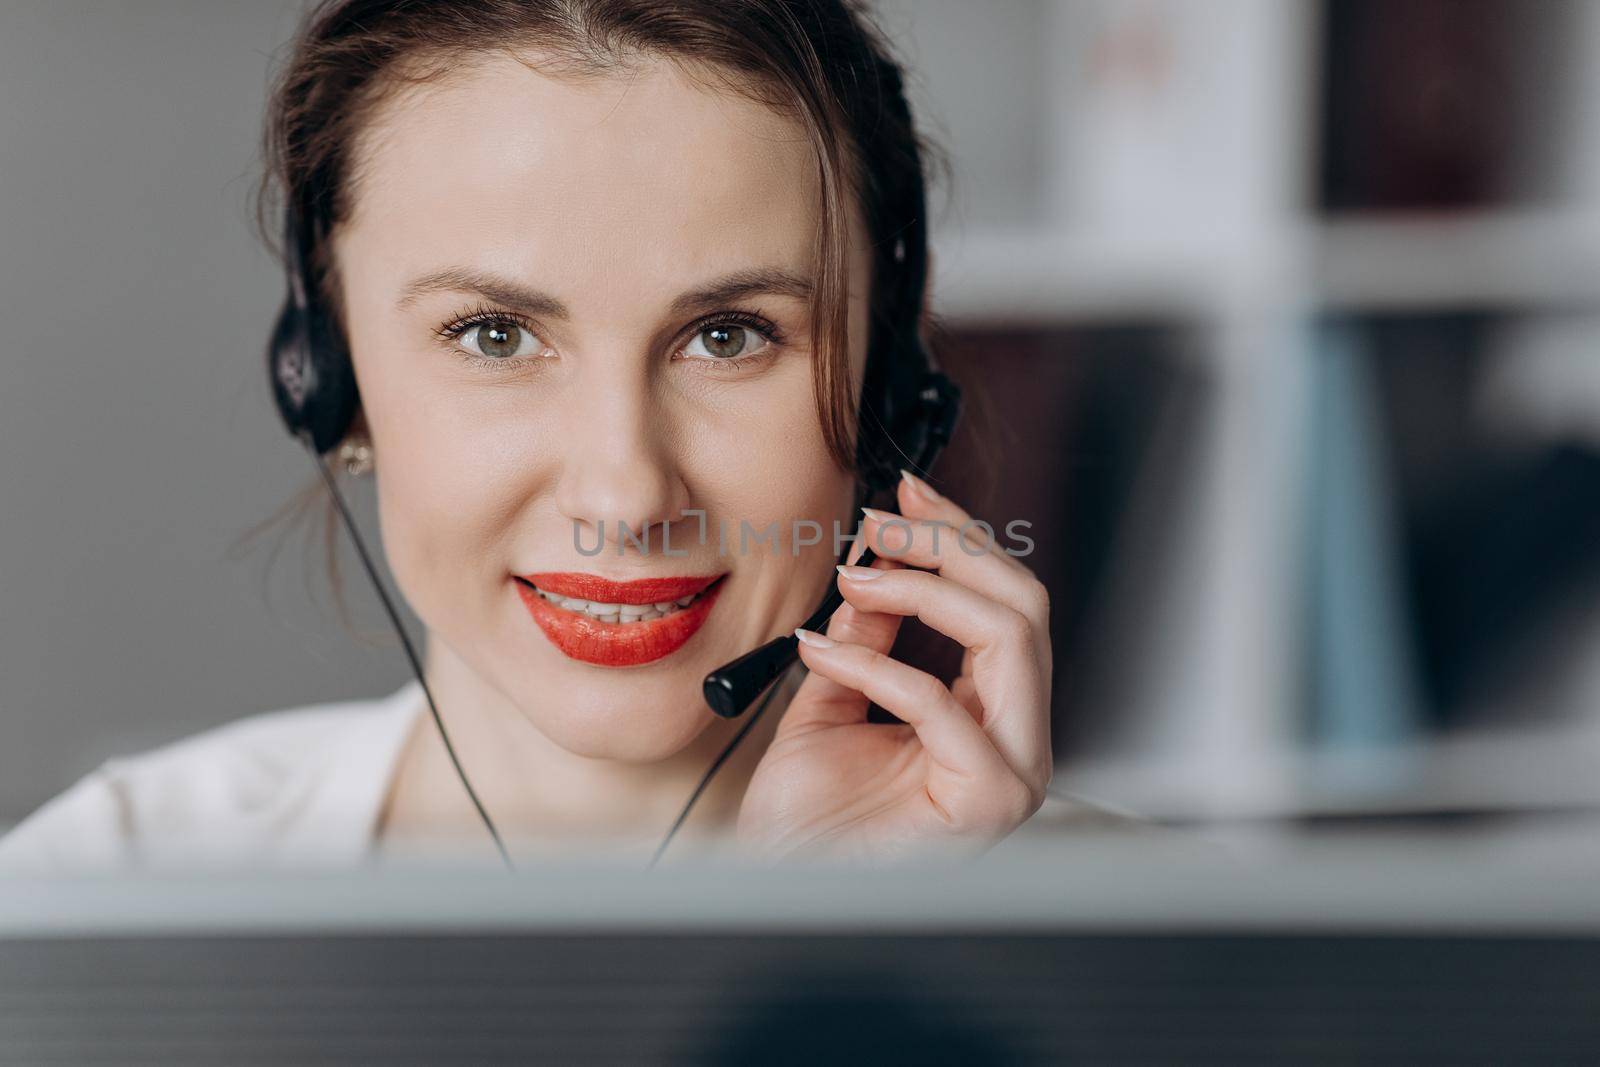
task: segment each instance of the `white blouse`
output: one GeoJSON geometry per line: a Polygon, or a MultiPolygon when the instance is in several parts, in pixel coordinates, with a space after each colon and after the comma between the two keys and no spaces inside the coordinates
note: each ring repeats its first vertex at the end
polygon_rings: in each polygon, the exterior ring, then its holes
{"type": "Polygon", "coordinates": [[[252,715],[135,756],[110,759],[25,819],[0,841],[0,873],[38,873],[132,867],[357,865],[367,859],[377,820],[411,727],[427,707],[416,679],[379,699],[328,702],[252,715]]]}
{"type": "MultiPolygon", "coordinates": [[[[110,759],[0,837],[0,874],[88,873],[133,868],[264,868],[353,867],[372,861],[377,823],[410,732],[428,707],[416,679],[378,699],[330,702],[252,715],[135,756],[110,759]]],[[[1052,795],[1027,826],[1042,830],[1059,823],[1122,826],[1137,820],[1080,798],[1052,795]]]]}

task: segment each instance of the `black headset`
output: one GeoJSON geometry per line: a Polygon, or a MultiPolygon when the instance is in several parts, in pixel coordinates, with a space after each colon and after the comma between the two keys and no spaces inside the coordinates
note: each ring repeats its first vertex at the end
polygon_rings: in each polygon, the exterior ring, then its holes
{"type": "MultiPolygon", "coordinates": [[[[925,193],[920,174],[896,198],[910,207],[909,220],[888,251],[877,243],[875,255],[887,258],[875,275],[892,292],[872,321],[857,437],[857,468],[862,502],[898,483],[901,466],[926,473],[952,434],[960,412],[960,389],[937,368],[920,335],[920,315],[928,268],[925,193]]],[[[359,408],[359,394],[346,340],[319,295],[311,260],[321,234],[313,232],[315,187],[303,203],[288,202],[284,214],[284,250],[288,279],[287,294],[266,352],[275,404],[290,433],[306,446],[333,499],[427,699],[435,723],[457,775],[508,867],[512,864],[500,836],[460,764],[428,687],[418,658],[323,457],[345,439],[359,408]]],[[[791,631],[709,673],[702,690],[708,706],[723,718],[736,718],[797,659],[797,641],[791,631]]],[[[655,853],[652,865],[660,857],[714,775],[758,720],[776,690],[776,686],[712,764],[655,853]]],[[[803,626],[820,630],[843,599],[832,582],[827,594],[803,626]]],[[[894,107],[906,109],[902,91],[888,96],[894,107]]],[[[867,546],[856,564],[869,565],[874,555],[867,546]]],[[[899,78],[890,70],[889,76],[898,90],[899,78]]]]}

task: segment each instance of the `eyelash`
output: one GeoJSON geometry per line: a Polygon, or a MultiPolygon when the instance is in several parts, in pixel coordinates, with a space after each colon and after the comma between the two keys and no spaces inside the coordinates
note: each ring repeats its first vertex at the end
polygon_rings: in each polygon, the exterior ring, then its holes
{"type": "MultiPolygon", "coordinates": [[[[763,315],[742,311],[726,311],[712,314],[699,319],[686,330],[684,345],[713,326],[735,325],[754,330],[769,343],[765,349],[757,353],[726,359],[710,359],[695,357],[695,362],[710,363],[742,372],[775,356],[786,342],[783,331],[763,315]]],[[[538,337],[538,330],[523,316],[487,305],[480,304],[435,330],[437,338],[447,343],[452,343],[473,327],[509,322],[538,337]]],[[[452,352],[468,364],[500,371],[517,370],[542,358],[538,356],[503,359],[492,359],[452,346],[452,352]]]]}

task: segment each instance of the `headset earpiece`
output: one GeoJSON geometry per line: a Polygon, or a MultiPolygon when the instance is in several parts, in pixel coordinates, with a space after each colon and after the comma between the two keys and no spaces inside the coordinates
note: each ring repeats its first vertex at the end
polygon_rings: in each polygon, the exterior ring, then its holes
{"type": "Polygon", "coordinates": [[[344,439],[358,410],[359,396],[351,362],[341,334],[325,311],[307,267],[310,243],[293,209],[285,212],[285,252],[288,257],[288,290],[267,350],[268,367],[275,403],[289,432],[307,443],[319,455],[327,453],[344,439]]]}
{"type": "Polygon", "coordinates": [[[909,452],[915,457],[914,466],[927,470],[950,440],[958,423],[961,409],[961,390],[955,382],[940,371],[925,371],[917,402],[917,414],[914,426],[908,434],[909,452]]]}
{"type": "Polygon", "coordinates": [[[864,404],[858,448],[858,475],[870,493],[888,489],[898,484],[900,467],[909,468],[920,475],[926,472],[951,438],[961,410],[961,391],[955,382],[941,372],[929,369],[925,351],[915,364],[906,358],[893,376],[901,380],[894,389],[886,391],[876,404],[864,404]]]}

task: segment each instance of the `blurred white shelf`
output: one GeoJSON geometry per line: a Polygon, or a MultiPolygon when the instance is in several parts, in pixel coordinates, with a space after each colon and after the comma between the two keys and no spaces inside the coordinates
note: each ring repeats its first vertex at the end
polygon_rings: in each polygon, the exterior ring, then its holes
{"type": "Polygon", "coordinates": [[[1181,0],[1085,0],[1052,7],[1053,18],[1002,23],[1009,35],[998,45],[966,23],[946,35],[938,70],[984,170],[967,213],[987,223],[934,233],[931,308],[954,327],[1060,327],[1157,319],[1192,328],[1200,341],[1188,350],[1209,362],[1210,422],[1197,475],[1164,504],[1191,539],[1167,596],[1142,624],[1160,639],[1128,670],[1154,679],[1136,687],[1122,740],[1060,768],[1061,787],[1162,817],[1269,818],[1319,814],[1600,806],[1600,720],[1513,731],[1474,731],[1377,750],[1312,753],[1289,746],[1297,719],[1291,662],[1301,653],[1292,623],[1302,609],[1292,577],[1305,516],[1298,492],[1310,392],[1308,330],[1322,314],[1495,310],[1537,313],[1600,312],[1600,132],[1585,105],[1600,74],[1600,16],[1585,11],[1571,37],[1584,57],[1549,79],[1550,105],[1537,116],[1551,143],[1519,157],[1526,188],[1565,192],[1571,199],[1469,212],[1313,213],[1305,199],[1316,183],[1323,6],[1318,0],[1232,0],[1225,18],[1181,0]],[[998,123],[999,110],[973,107],[996,57],[1048,47],[1050,63],[1015,68],[1053,115],[998,123]],[[1034,158],[1020,131],[1043,131],[1049,198],[1020,199],[1008,166],[1034,158]],[[1166,66],[1104,64],[1105,56],[1144,55],[1136,45],[1155,39],[1165,48],[1166,66]]]}
{"type": "Polygon", "coordinates": [[[933,308],[948,320],[966,325],[1025,322],[1043,325],[1137,318],[1211,318],[1240,302],[1282,298],[1283,259],[1299,247],[1284,240],[1299,237],[1277,229],[1241,234],[1138,235],[1042,229],[1029,232],[980,232],[969,237],[937,235],[933,239],[933,308]]]}
{"type": "Polygon", "coordinates": [[[1600,213],[1559,210],[1510,210],[1431,216],[1365,216],[1328,221],[1315,229],[1313,286],[1318,303],[1329,308],[1379,311],[1484,306],[1546,308],[1600,303],[1600,213]]]}
{"type": "Polygon", "coordinates": [[[1600,815],[1600,722],[1589,720],[1462,730],[1399,744],[1332,750],[1267,747],[1232,768],[1178,757],[1109,758],[1103,755],[1062,763],[1054,779],[1061,787],[1154,818],[1231,820],[1393,814],[1439,814],[1493,810],[1510,812],[1590,809],[1600,815]]]}
{"type": "Polygon", "coordinates": [[[1264,227],[1252,234],[1140,240],[1129,236],[1052,230],[979,233],[965,239],[949,234],[934,236],[933,307],[961,326],[994,323],[1053,325],[1133,318],[1208,318],[1249,306],[1380,312],[1485,307],[1552,309],[1600,306],[1600,213],[1553,209],[1451,214],[1350,216],[1297,226],[1264,227]]]}
{"type": "Polygon", "coordinates": [[[1125,236],[1040,230],[1031,232],[987,232],[963,239],[953,234],[933,237],[932,298],[934,309],[950,321],[966,325],[1031,323],[1040,325],[1135,317],[1185,317],[1209,314],[1224,298],[1232,271],[1225,266],[1245,260],[1238,251],[1200,240],[1133,241],[1125,236]]]}

